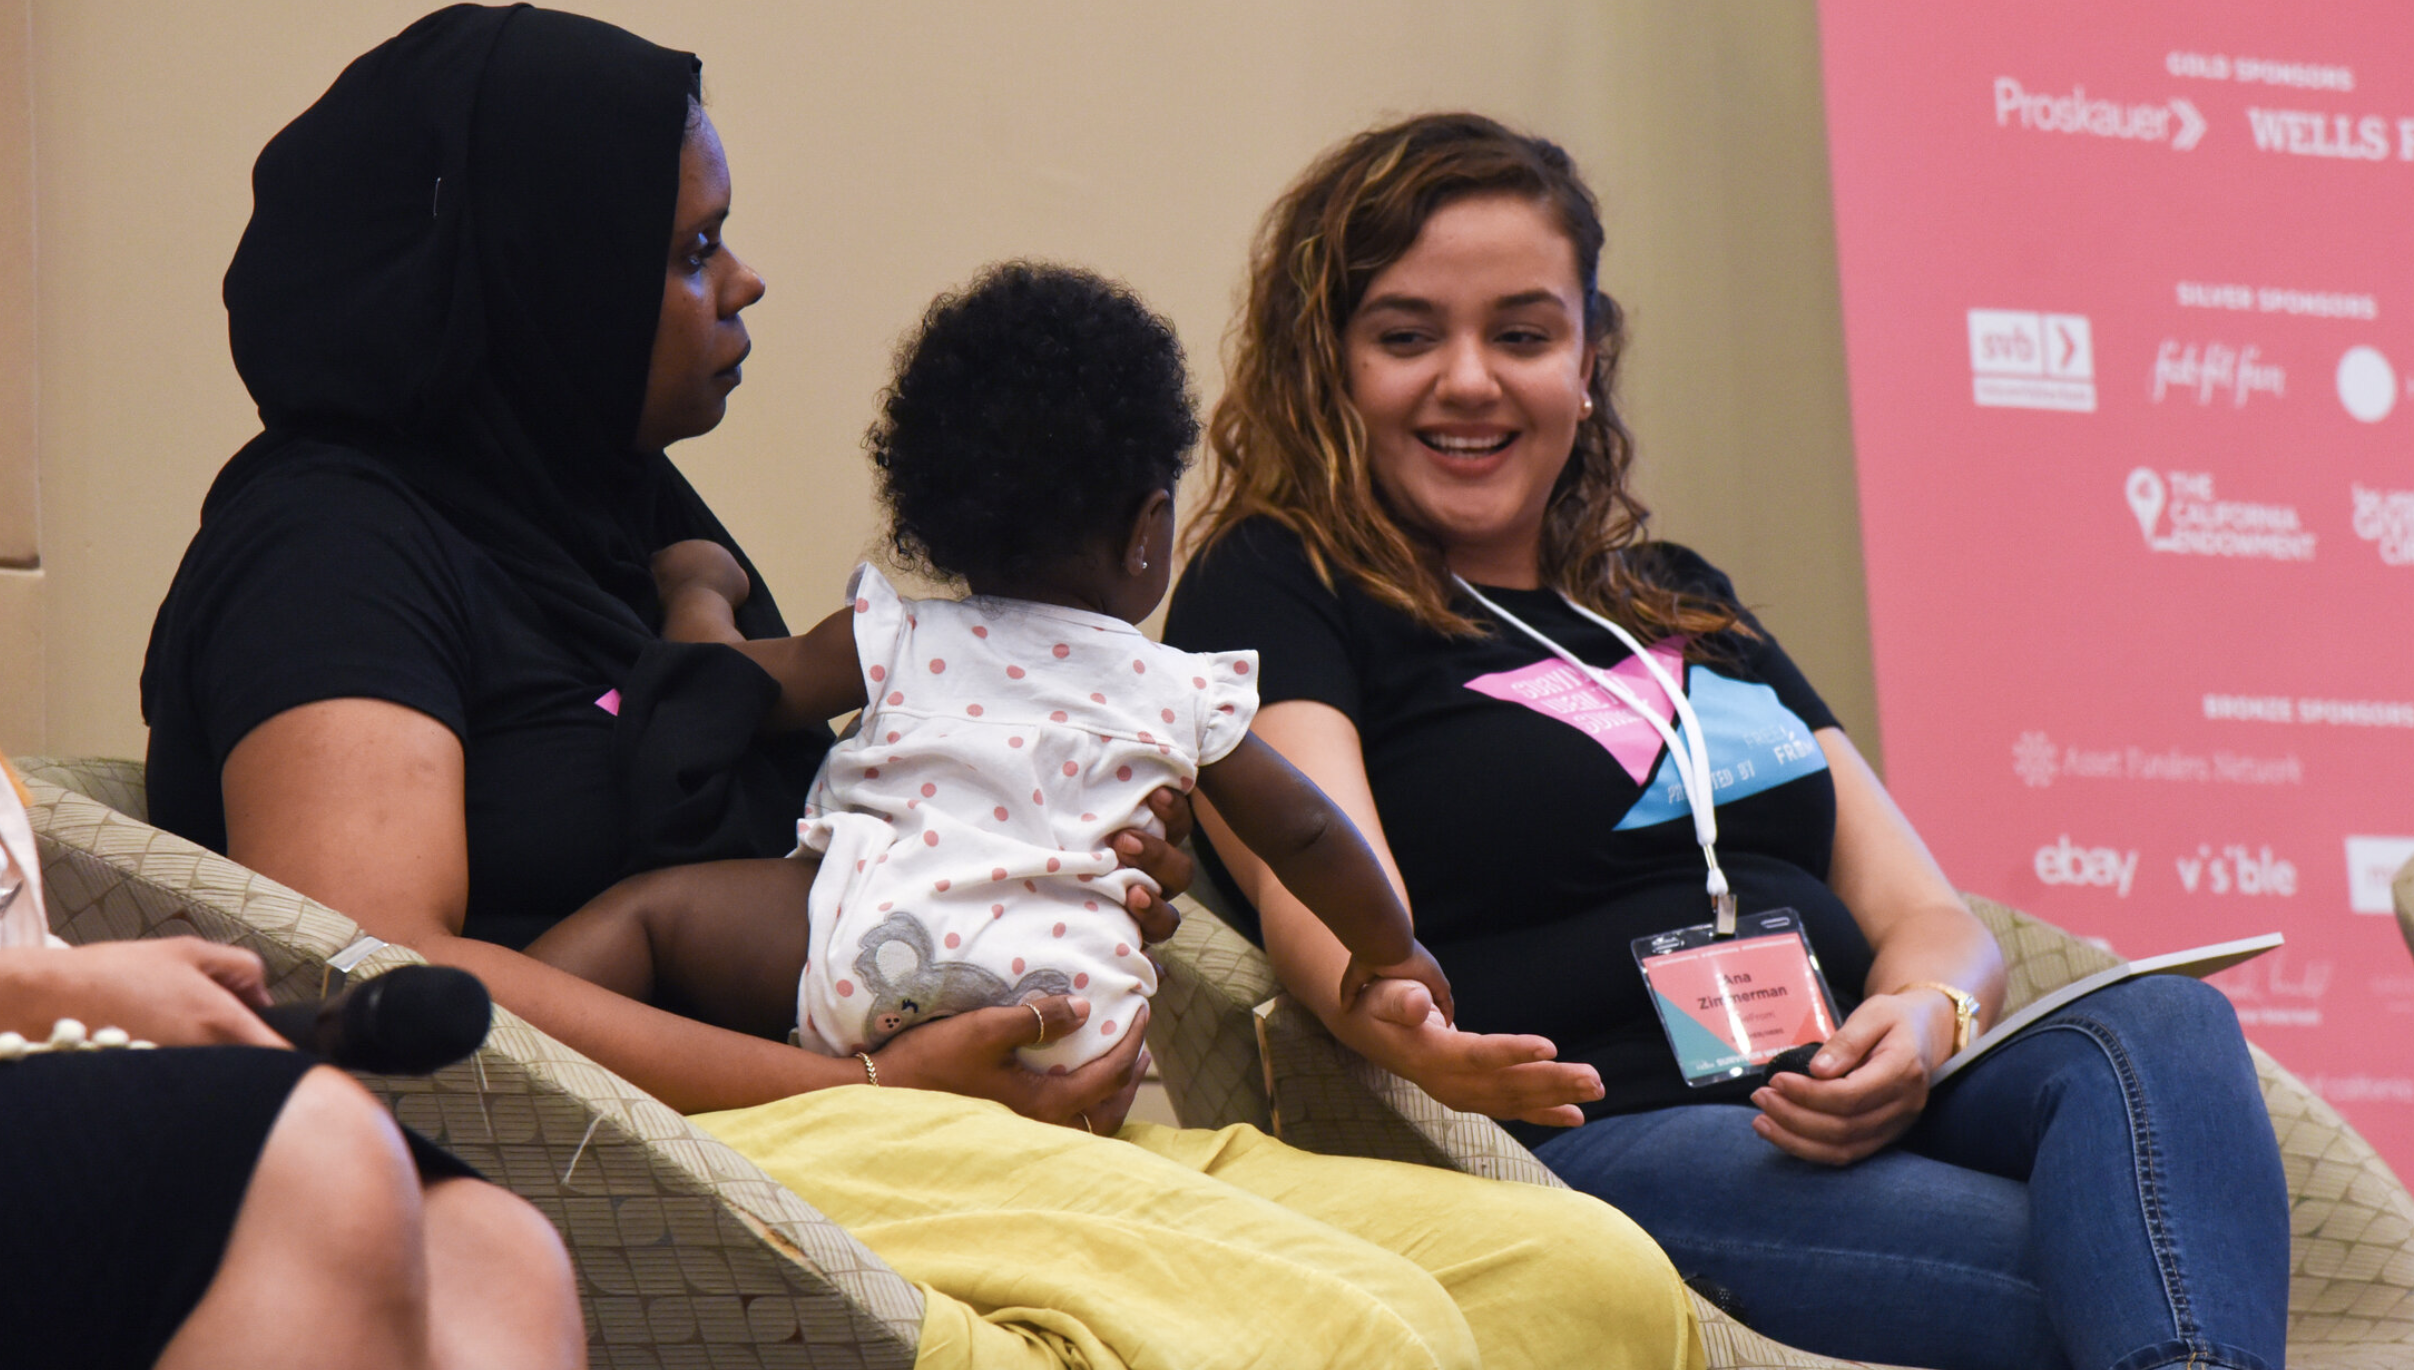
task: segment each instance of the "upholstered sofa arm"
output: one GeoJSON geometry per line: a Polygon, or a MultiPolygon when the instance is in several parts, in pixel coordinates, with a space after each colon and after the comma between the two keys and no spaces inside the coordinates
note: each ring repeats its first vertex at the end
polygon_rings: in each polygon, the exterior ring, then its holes
{"type": "MultiPolygon", "coordinates": [[[[923,1310],[921,1293],[839,1227],[722,1143],[620,1077],[499,1008],[488,1041],[472,1059],[427,1078],[361,1076],[403,1119],[538,1206],[563,1231],[578,1269],[594,1364],[909,1367],[914,1359],[923,1310]]],[[[59,763],[25,762],[53,929],[72,942],[193,934],[258,951],[281,1001],[320,994],[330,958],[365,952],[350,974],[365,977],[421,959],[407,948],[377,943],[342,915],[228,860],[57,783],[131,784],[131,804],[141,795],[140,768],[130,763],[59,763]]]]}

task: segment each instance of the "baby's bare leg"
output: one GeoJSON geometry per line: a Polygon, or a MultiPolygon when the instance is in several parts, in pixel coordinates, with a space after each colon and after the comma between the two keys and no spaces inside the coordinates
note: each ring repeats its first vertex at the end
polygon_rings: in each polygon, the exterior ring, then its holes
{"type": "Polygon", "coordinates": [[[795,1022],[797,984],[808,954],[808,894],[819,864],[812,860],[766,859],[703,863],[641,874],[615,885],[534,941],[527,954],[606,988],[732,1030],[783,1040],[795,1022]]]}

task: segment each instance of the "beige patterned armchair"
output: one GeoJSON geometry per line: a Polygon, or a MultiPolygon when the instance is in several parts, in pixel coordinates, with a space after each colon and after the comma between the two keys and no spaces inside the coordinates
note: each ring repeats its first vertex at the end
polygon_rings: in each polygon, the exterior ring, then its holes
{"type": "MultiPolygon", "coordinates": [[[[688,1366],[749,1369],[910,1367],[924,1311],[920,1292],[804,1201],[652,1097],[498,1007],[491,1036],[474,1058],[429,1078],[362,1077],[404,1120],[537,1205],[565,1235],[578,1272],[592,1365],[633,1370],[688,1366]]],[[[280,1001],[322,994],[332,964],[360,977],[419,960],[413,952],[368,938],[348,919],[226,859],[148,825],[141,767],[133,762],[20,760],[28,782],[54,931],[73,942],[194,934],[258,951],[280,1001]]]]}
{"type": "MultiPolygon", "coordinates": [[[[1264,955],[1196,900],[1185,897],[1183,929],[1157,952],[1163,972],[1149,1033],[1177,1114],[1186,1126],[1216,1126],[1245,1120],[1308,1149],[1440,1165],[1507,1180],[1553,1185],[1561,1182],[1491,1120],[1447,1109],[1407,1082],[1371,1065],[1336,1042],[1315,1018],[1283,994],[1264,955]]],[[[2296,1370],[2406,1370],[2414,1365],[2414,1198],[2365,1141],[2301,1082],[2257,1048],[2252,1053],[2279,1142],[2292,1200],[2293,1243],[2288,1351],[2296,1370]]],[[[2062,984],[2114,963],[2112,955],[1994,901],[1973,897],[1967,901],[2003,945],[2011,969],[2007,1012],[2062,984]]],[[[1848,1364],[1787,1348],[1755,1334],[1697,1298],[1710,1365],[1721,1370],[1823,1369],[1848,1364]]],[[[2414,945],[2414,865],[2397,882],[2400,916],[2414,945]]]]}

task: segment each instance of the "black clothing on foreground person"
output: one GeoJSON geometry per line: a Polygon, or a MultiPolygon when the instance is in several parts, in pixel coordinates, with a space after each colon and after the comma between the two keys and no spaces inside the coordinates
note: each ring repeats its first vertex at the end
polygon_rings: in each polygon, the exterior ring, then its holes
{"type": "Polygon", "coordinates": [[[155,627],[143,677],[153,815],[160,824],[223,851],[227,840],[219,777],[229,752],[263,720],[316,699],[389,699],[440,720],[462,741],[470,821],[468,934],[517,946],[620,875],[659,865],[777,851],[829,739],[825,729],[756,737],[776,684],[726,647],[661,642],[648,555],[667,542],[703,537],[732,548],[754,583],[739,622],[751,637],[786,634],[771,592],[664,453],[635,447],[660,305],[662,256],[678,199],[680,146],[695,115],[699,62],[608,25],[548,10],[457,6],[430,15],[358,61],[265,149],[254,172],[255,211],[224,283],[234,357],[266,428],[222,470],[155,627]]]}

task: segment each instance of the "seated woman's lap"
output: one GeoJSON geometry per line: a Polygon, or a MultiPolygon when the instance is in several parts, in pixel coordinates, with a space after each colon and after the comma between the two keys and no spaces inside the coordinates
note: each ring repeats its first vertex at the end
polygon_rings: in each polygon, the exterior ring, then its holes
{"type": "Polygon", "coordinates": [[[1917,1366],[2057,1366],[2067,1354],[2100,1366],[2158,1345],[2251,1354],[2278,1365],[2284,1329],[2253,1311],[2284,1307],[2284,1297],[2229,1289],[2241,1271],[2285,1268],[2286,1205],[2267,1213],[2236,1196],[2285,1194],[2251,1066],[2231,1013],[2217,991],[2182,977],[2153,977],[2115,986],[2058,1011],[1936,1092],[1922,1121],[1899,1145],[1840,1171],[1793,1159],[1757,1137],[1746,1106],[1704,1105],[1605,1119],[1543,1144],[1537,1154],[1570,1183],[1619,1207],[1655,1236],[1686,1275],[1700,1274],[1734,1289],[1752,1326],[1778,1340],[1832,1354],[1917,1366]]]}
{"type": "Polygon", "coordinates": [[[695,1119],[849,1230],[929,1296],[920,1365],[991,1363],[1205,1366],[1287,1363],[1341,1366],[1699,1366],[1691,1310],[1666,1259],[1631,1222],[1581,1196],[1391,1163],[1306,1156],[1244,1127],[1206,1133],[1133,1124],[1116,1140],[1031,1123],[994,1104],[930,1092],[849,1087],[695,1119]]]}

